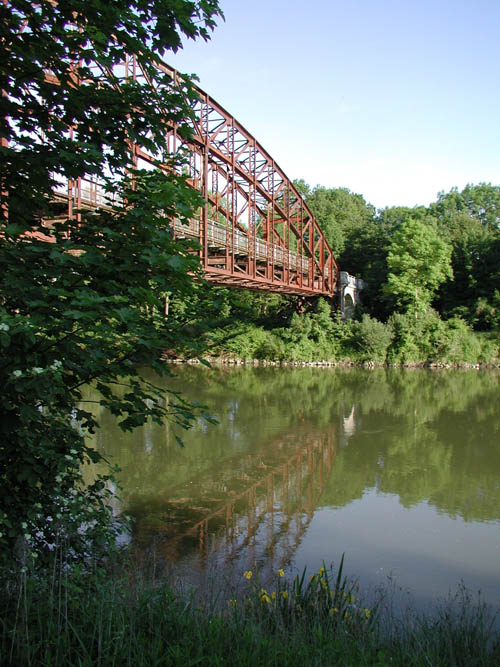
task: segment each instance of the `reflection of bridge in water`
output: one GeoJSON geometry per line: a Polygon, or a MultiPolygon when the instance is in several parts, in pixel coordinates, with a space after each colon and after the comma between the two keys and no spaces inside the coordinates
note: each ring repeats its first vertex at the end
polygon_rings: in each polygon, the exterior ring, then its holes
{"type": "MultiPolygon", "coordinates": [[[[265,558],[265,570],[270,571],[287,564],[293,556],[311,520],[335,461],[336,449],[334,432],[331,426],[327,431],[314,434],[289,434],[273,442],[257,458],[250,456],[235,456],[223,469],[216,467],[170,490],[167,496],[156,505],[155,516],[138,520],[135,538],[139,548],[150,543],[154,533],[158,553],[168,562],[176,562],[190,554],[198,553],[202,565],[207,564],[209,553],[213,559],[246,565],[265,558]],[[193,488],[199,489],[193,499],[193,488]]],[[[127,510],[134,513],[133,507],[127,510]]]]}

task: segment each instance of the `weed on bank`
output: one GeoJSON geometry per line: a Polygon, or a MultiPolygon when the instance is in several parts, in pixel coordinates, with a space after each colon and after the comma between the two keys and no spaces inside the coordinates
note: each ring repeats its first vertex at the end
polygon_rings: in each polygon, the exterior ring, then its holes
{"type": "Polygon", "coordinates": [[[323,568],[309,576],[305,572],[291,580],[279,569],[271,586],[262,586],[257,568],[244,571],[242,583],[230,597],[202,604],[193,596],[179,593],[168,583],[149,582],[99,569],[90,572],[77,568],[63,572],[48,572],[43,576],[21,572],[15,580],[10,577],[3,579],[0,630],[0,660],[2,665],[31,665],[53,667],[72,665],[130,665],[135,667],[154,665],[378,665],[466,665],[500,665],[500,643],[493,629],[493,617],[485,607],[464,596],[458,606],[445,606],[432,617],[418,617],[397,621],[389,617],[381,605],[366,606],[358,599],[358,585],[342,576],[342,561],[336,570],[323,568]]]}

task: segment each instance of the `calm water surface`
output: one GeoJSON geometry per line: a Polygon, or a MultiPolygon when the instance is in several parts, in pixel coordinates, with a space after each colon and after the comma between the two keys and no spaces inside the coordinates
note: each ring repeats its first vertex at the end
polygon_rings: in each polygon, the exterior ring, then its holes
{"type": "Polygon", "coordinates": [[[136,520],[131,544],[139,553],[154,553],[159,571],[175,564],[176,572],[200,586],[214,578],[237,578],[257,561],[264,575],[283,567],[293,575],[304,568],[317,569],[324,563],[337,563],[345,551],[347,571],[367,586],[386,585],[388,577],[413,596],[418,606],[446,595],[462,581],[473,591],[480,590],[488,602],[500,607],[500,376],[497,372],[288,368],[224,368],[211,371],[198,367],[180,367],[168,385],[192,400],[202,401],[219,420],[218,427],[199,421],[191,431],[181,433],[168,426],[148,425],[132,434],[122,434],[108,414],[101,414],[101,428],[94,445],[120,469],[122,509],[136,520]],[[174,434],[182,435],[184,449],[179,446],[174,434]]]}

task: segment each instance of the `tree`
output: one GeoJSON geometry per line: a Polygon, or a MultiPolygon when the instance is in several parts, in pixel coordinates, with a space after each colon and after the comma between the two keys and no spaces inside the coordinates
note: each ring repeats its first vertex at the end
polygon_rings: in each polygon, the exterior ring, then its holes
{"type": "Polygon", "coordinates": [[[485,227],[494,230],[498,230],[500,225],[500,186],[494,186],[488,183],[481,183],[476,185],[468,184],[460,193],[456,187],[448,193],[440,192],[438,196],[438,201],[431,205],[430,209],[434,214],[444,218],[451,214],[462,212],[477,220],[485,227]]]}
{"type": "Polygon", "coordinates": [[[363,309],[368,311],[371,316],[380,319],[386,319],[389,314],[387,300],[382,288],[387,276],[387,254],[391,239],[384,226],[374,221],[363,226],[357,227],[349,233],[344,250],[338,259],[339,264],[342,269],[364,280],[365,284],[362,294],[363,309]]]}
{"type": "Polygon", "coordinates": [[[302,180],[294,181],[295,186],[305,199],[308,206],[315,217],[335,255],[340,255],[345,247],[346,239],[353,230],[369,223],[373,218],[375,211],[372,205],[366,203],[362,195],[353,193],[346,188],[328,188],[321,186],[317,186],[311,191],[308,185],[302,180]]]}
{"type": "Polygon", "coordinates": [[[387,234],[392,235],[409,219],[424,222],[429,215],[427,209],[423,206],[408,207],[402,206],[394,206],[392,207],[388,207],[379,211],[377,218],[378,223],[385,229],[387,234]]]}
{"type": "Polygon", "coordinates": [[[440,193],[438,201],[430,207],[434,214],[438,219],[439,228],[452,245],[452,264],[454,280],[443,285],[439,292],[439,307],[446,316],[460,315],[465,318],[477,328],[484,329],[498,328],[499,319],[498,298],[497,294],[500,287],[499,256],[500,229],[498,223],[500,219],[500,188],[486,184],[481,184],[476,186],[468,185],[461,193],[455,188],[448,194],[440,193]]]}
{"type": "Polygon", "coordinates": [[[180,137],[188,137],[194,90],[187,78],[178,84],[158,66],[166,51],[179,49],[182,38],[208,38],[217,16],[222,16],[216,0],[107,0],[65,0],[36,3],[11,0],[0,4],[0,136],[0,331],[2,399],[0,409],[0,551],[8,558],[20,543],[41,553],[63,537],[70,541],[68,555],[88,551],[91,531],[94,542],[107,538],[108,522],[106,477],[85,486],[83,465],[98,459],[97,453],[85,445],[84,433],[98,426],[89,408],[80,402],[82,385],[94,381],[102,396],[100,403],[121,419],[122,428],[130,428],[151,418],[158,421],[168,417],[185,426],[193,419],[192,407],[174,393],[166,406],[164,392],[137,376],[137,362],[147,362],[160,374],[168,372],[159,359],[159,350],[184,346],[183,321],[174,314],[163,317],[163,295],[174,290],[177,296],[202,289],[197,259],[188,246],[173,240],[169,219],[187,220],[203,202],[182,174],[182,157],[167,154],[164,126],[175,123],[180,137]],[[60,180],[99,176],[107,206],[68,217],[54,199],[54,188],[60,180]],[[147,171],[137,169],[131,158],[131,144],[143,146],[151,158],[147,171]]]}
{"type": "Polygon", "coordinates": [[[394,297],[397,303],[403,310],[412,311],[415,315],[429,307],[435,292],[439,285],[447,279],[452,277],[451,260],[451,246],[441,239],[434,227],[417,220],[408,219],[398,230],[394,235],[388,252],[387,263],[389,271],[385,288],[386,293],[394,297]]]}

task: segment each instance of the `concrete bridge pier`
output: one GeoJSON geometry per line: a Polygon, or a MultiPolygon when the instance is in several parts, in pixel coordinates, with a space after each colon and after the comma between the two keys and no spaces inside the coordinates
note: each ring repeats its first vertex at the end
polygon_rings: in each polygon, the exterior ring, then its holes
{"type": "Polygon", "coordinates": [[[343,321],[353,317],[356,306],[361,303],[361,298],[360,294],[365,285],[364,281],[361,279],[351,275],[345,271],[340,271],[339,290],[339,306],[343,321]]]}

